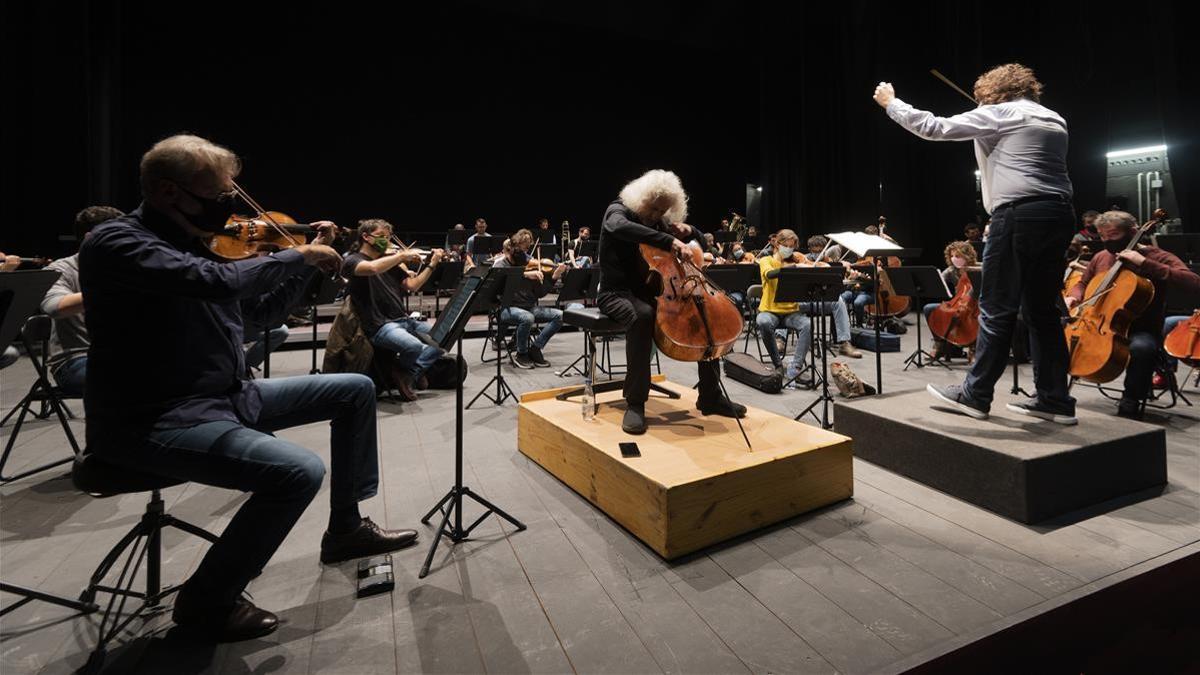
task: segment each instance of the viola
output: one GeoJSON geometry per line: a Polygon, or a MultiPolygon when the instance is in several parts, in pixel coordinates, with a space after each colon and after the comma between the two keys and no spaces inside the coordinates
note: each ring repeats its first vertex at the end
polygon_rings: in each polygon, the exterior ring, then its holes
{"type": "Polygon", "coordinates": [[[211,250],[226,259],[237,260],[275,252],[305,243],[307,235],[315,234],[315,229],[306,224],[301,224],[285,213],[273,211],[257,216],[232,215],[228,220],[224,231],[216,234],[210,239],[209,246],[211,250]]]}
{"type": "Polygon", "coordinates": [[[719,359],[733,349],[743,328],[741,311],[720,288],[711,282],[702,271],[702,252],[697,246],[690,246],[687,259],[678,258],[674,252],[641,243],[639,247],[643,259],[648,266],[649,286],[656,290],[655,343],[660,351],[673,359],[693,362],[719,359]]]}
{"type": "Polygon", "coordinates": [[[1164,349],[1169,355],[1190,363],[1200,362],[1200,310],[1195,310],[1192,316],[1186,320],[1179,323],[1164,339],[1164,349]]]}
{"type": "Polygon", "coordinates": [[[928,324],[932,333],[946,342],[961,347],[969,347],[976,342],[979,330],[979,307],[968,275],[964,268],[957,283],[955,295],[942,303],[930,313],[928,324]]]}
{"type": "MultiPolygon", "coordinates": [[[[1154,288],[1149,280],[1123,268],[1123,261],[1117,258],[1104,276],[1093,278],[1086,287],[1084,299],[1073,311],[1065,330],[1070,360],[1070,375],[1098,383],[1110,382],[1124,371],[1130,359],[1128,333],[1131,323],[1147,308],[1154,296],[1154,288]]],[[[1168,216],[1164,210],[1159,209],[1154,212],[1154,219],[1138,228],[1125,250],[1133,250],[1143,235],[1168,216]]]]}

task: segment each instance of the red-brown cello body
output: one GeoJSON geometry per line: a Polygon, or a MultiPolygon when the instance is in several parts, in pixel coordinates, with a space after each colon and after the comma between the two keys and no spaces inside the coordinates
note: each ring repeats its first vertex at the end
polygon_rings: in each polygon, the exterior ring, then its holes
{"type": "Polygon", "coordinates": [[[640,249],[643,258],[649,267],[650,287],[657,289],[654,342],[662,353],[673,359],[689,362],[707,361],[720,358],[732,350],[742,332],[743,326],[741,312],[724,291],[710,281],[702,271],[702,253],[698,247],[689,247],[694,254],[690,259],[682,260],[671,250],[665,250],[642,243],[640,249]]]}
{"type": "Polygon", "coordinates": [[[974,296],[972,284],[964,269],[957,284],[955,295],[950,299],[943,302],[931,312],[928,321],[931,332],[936,336],[949,343],[961,347],[969,347],[976,342],[979,330],[979,309],[977,300],[974,296]]]}

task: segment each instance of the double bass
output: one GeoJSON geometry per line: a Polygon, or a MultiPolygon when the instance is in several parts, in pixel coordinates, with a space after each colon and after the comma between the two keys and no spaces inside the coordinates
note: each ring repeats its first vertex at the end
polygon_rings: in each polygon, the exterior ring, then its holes
{"type": "MultiPolygon", "coordinates": [[[[1099,383],[1109,382],[1123,373],[1130,359],[1128,334],[1131,323],[1149,306],[1154,296],[1154,287],[1149,280],[1123,268],[1123,261],[1117,258],[1104,276],[1093,278],[1085,290],[1084,299],[1072,312],[1065,329],[1070,364],[1069,371],[1071,376],[1099,383]]],[[[1124,250],[1134,250],[1143,235],[1167,217],[1165,210],[1159,209],[1154,212],[1154,219],[1139,227],[1124,250]]]]}
{"type": "Polygon", "coordinates": [[[689,258],[678,258],[672,250],[665,250],[646,244],[639,244],[640,252],[649,269],[649,287],[656,290],[655,344],[661,352],[673,359],[692,362],[715,360],[732,351],[743,329],[742,314],[734,302],[703,273],[703,253],[696,245],[689,246],[689,258]]]}
{"type": "Polygon", "coordinates": [[[973,286],[964,267],[957,283],[956,291],[953,297],[941,303],[929,314],[928,324],[932,333],[948,343],[961,347],[969,347],[977,341],[979,329],[979,311],[978,300],[973,291],[973,286]]]}
{"type": "MultiPolygon", "coordinates": [[[[897,294],[885,270],[890,267],[898,267],[902,264],[900,258],[895,256],[888,256],[878,268],[878,277],[875,281],[877,290],[875,296],[876,302],[865,307],[867,314],[876,318],[900,317],[908,313],[911,307],[911,298],[897,294]]],[[[882,237],[886,226],[886,217],[880,215],[879,222],[879,232],[882,237]]],[[[858,263],[876,266],[873,257],[868,256],[858,263]]]]}

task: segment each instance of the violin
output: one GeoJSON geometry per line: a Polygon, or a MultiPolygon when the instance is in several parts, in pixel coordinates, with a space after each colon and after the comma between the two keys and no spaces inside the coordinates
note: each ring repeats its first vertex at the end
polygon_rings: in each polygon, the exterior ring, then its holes
{"type": "MultiPolygon", "coordinates": [[[[1109,382],[1124,372],[1130,358],[1128,333],[1131,323],[1148,307],[1154,296],[1154,287],[1149,280],[1123,268],[1123,261],[1118,257],[1104,276],[1093,278],[1086,288],[1083,301],[1074,309],[1065,329],[1070,361],[1070,374],[1075,377],[1099,383],[1109,382]]],[[[1167,217],[1165,210],[1159,209],[1154,212],[1154,219],[1138,228],[1125,250],[1133,250],[1143,235],[1167,217]]]]}
{"type": "Polygon", "coordinates": [[[1182,360],[1190,364],[1200,362],[1200,309],[1197,309],[1190,318],[1179,323],[1164,339],[1164,349],[1169,355],[1182,360]]]}
{"type": "Polygon", "coordinates": [[[944,301],[929,314],[928,324],[932,333],[946,342],[961,347],[969,347],[976,342],[979,330],[979,310],[978,301],[973,292],[973,287],[965,268],[961,271],[954,296],[948,300],[944,301]]]}
{"type": "Polygon", "coordinates": [[[528,271],[539,271],[545,274],[553,273],[557,266],[557,265],[553,260],[546,258],[539,259],[531,259],[526,263],[525,270],[528,271]]]}
{"type": "MultiPolygon", "coordinates": [[[[266,211],[235,181],[233,187],[236,194],[256,211],[256,216],[233,215],[227,221],[224,231],[214,234],[208,241],[209,249],[219,257],[229,261],[240,260],[267,254],[305,244],[309,234],[317,234],[317,228],[309,224],[301,224],[285,213],[274,211],[266,211]]],[[[345,228],[339,228],[339,232],[345,232],[345,228]]]]}
{"type": "Polygon", "coordinates": [[[701,248],[691,245],[687,258],[676,257],[675,252],[640,243],[639,248],[643,259],[648,266],[648,286],[656,290],[655,343],[659,350],[671,358],[682,361],[706,361],[719,359],[733,349],[743,329],[742,313],[724,291],[710,281],[702,271],[703,261],[701,248]]]}

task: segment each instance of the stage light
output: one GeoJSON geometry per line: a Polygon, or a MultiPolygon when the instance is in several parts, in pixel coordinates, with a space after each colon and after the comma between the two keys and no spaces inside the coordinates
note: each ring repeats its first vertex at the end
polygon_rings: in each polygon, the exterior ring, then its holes
{"type": "Polygon", "coordinates": [[[975,178],[977,179],[981,178],[981,171],[979,170],[975,170],[974,173],[975,178]]]}
{"type": "Polygon", "coordinates": [[[757,192],[762,192],[763,190],[762,186],[758,186],[755,188],[757,192]]]}
{"type": "Polygon", "coordinates": [[[1157,145],[1155,146],[1150,146],[1109,152],[1105,154],[1107,158],[1121,157],[1142,154],[1160,152],[1164,152],[1168,149],[1166,145],[1157,145]]]}

